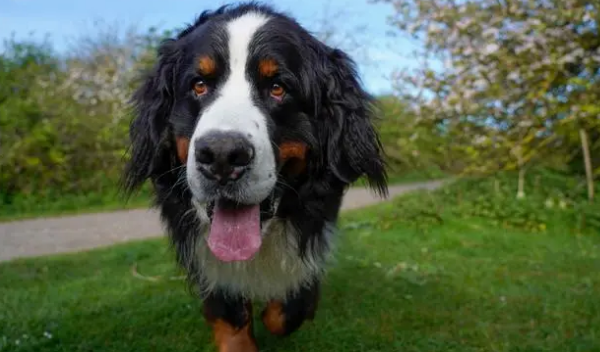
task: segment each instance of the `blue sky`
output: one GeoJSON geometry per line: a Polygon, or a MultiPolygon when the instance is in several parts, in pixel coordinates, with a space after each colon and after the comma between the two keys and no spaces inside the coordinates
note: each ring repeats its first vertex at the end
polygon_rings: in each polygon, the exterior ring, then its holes
{"type": "MultiPolygon", "coordinates": [[[[18,39],[32,35],[38,38],[48,35],[57,50],[62,51],[68,49],[68,43],[80,34],[89,32],[95,19],[111,23],[117,23],[124,28],[131,25],[143,28],[154,26],[164,29],[170,29],[192,21],[196,15],[205,9],[212,9],[221,4],[236,1],[218,0],[174,0],[168,1],[147,0],[0,0],[0,39],[8,38],[13,33],[18,39]]],[[[386,17],[391,14],[392,8],[384,4],[372,4],[365,0],[263,0],[295,17],[310,30],[318,30],[319,19],[326,17],[327,13],[344,15],[335,17],[330,22],[342,33],[348,33],[355,36],[361,46],[361,51],[352,47],[346,47],[359,63],[359,67],[363,81],[372,93],[383,93],[390,90],[391,85],[387,77],[395,69],[414,65],[414,61],[409,57],[415,44],[405,39],[392,38],[385,33],[391,29],[386,22],[386,17]],[[360,26],[362,30],[355,30],[360,26]]]]}

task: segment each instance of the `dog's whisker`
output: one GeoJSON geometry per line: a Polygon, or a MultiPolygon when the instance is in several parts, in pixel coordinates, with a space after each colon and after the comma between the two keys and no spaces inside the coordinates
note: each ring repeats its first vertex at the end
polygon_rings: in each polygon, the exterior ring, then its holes
{"type": "Polygon", "coordinates": [[[177,171],[181,169],[185,170],[186,166],[187,165],[180,165],[178,166],[166,171],[163,173],[157,176],[157,179],[159,179],[173,172],[177,171]]]}
{"type": "MultiPolygon", "coordinates": [[[[186,181],[185,174],[183,174],[183,178],[181,174],[177,177],[177,178],[175,182],[173,184],[169,189],[167,193],[167,196],[171,196],[174,190],[180,186],[185,185],[186,181]]],[[[183,194],[179,194],[180,196],[183,194]]],[[[183,190],[180,191],[183,192],[183,190]]]]}

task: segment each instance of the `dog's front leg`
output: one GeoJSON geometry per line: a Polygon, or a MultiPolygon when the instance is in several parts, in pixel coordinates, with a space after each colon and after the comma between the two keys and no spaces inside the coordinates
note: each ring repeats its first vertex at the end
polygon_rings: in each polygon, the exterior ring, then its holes
{"type": "Polygon", "coordinates": [[[212,327],[214,340],[219,352],[258,352],[258,350],[253,332],[252,313],[252,306],[250,301],[216,293],[207,297],[203,303],[205,317],[212,327]]]}
{"type": "Polygon", "coordinates": [[[320,284],[316,280],[313,285],[309,287],[304,287],[297,292],[289,296],[285,301],[273,300],[268,303],[262,314],[262,319],[263,323],[272,334],[282,336],[286,336],[291,334],[297,330],[306,320],[312,320],[315,316],[320,295],[320,284]]]}

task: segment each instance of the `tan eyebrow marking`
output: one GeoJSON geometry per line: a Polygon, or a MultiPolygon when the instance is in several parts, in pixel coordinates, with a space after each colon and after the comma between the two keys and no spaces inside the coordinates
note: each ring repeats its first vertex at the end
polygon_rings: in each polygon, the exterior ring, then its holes
{"type": "Polygon", "coordinates": [[[277,62],[273,59],[263,59],[259,61],[259,71],[262,76],[267,77],[272,77],[277,73],[278,67],[278,66],[277,62]]]}
{"type": "Polygon", "coordinates": [[[208,76],[213,75],[216,71],[216,63],[214,59],[213,59],[209,56],[204,55],[199,58],[197,67],[199,72],[203,75],[208,76]]]}

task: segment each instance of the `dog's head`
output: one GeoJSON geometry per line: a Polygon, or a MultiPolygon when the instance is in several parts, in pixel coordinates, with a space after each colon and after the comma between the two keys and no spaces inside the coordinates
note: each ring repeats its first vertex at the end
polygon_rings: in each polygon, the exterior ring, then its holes
{"type": "Polygon", "coordinates": [[[221,215],[225,218],[251,216],[259,205],[271,196],[281,180],[289,187],[296,180],[331,183],[331,187],[343,187],[364,176],[376,190],[386,193],[386,178],[379,139],[373,125],[371,98],[361,87],[353,62],[344,52],[329,47],[317,40],[292,19],[263,6],[248,4],[203,13],[195,22],[176,37],[166,41],[161,45],[157,64],[134,95],[135,117],[130,130],[132,155],[126,171],[126,188],[132,191],[150,177],[157,184],[164,180],[176,180],[185,184],[195,202],[221,204],[221,208],[237,208],[221,215]],[[185,170],[185,177],[167,178],[166,174],[181,175],[180,170],[185,170]]]}

